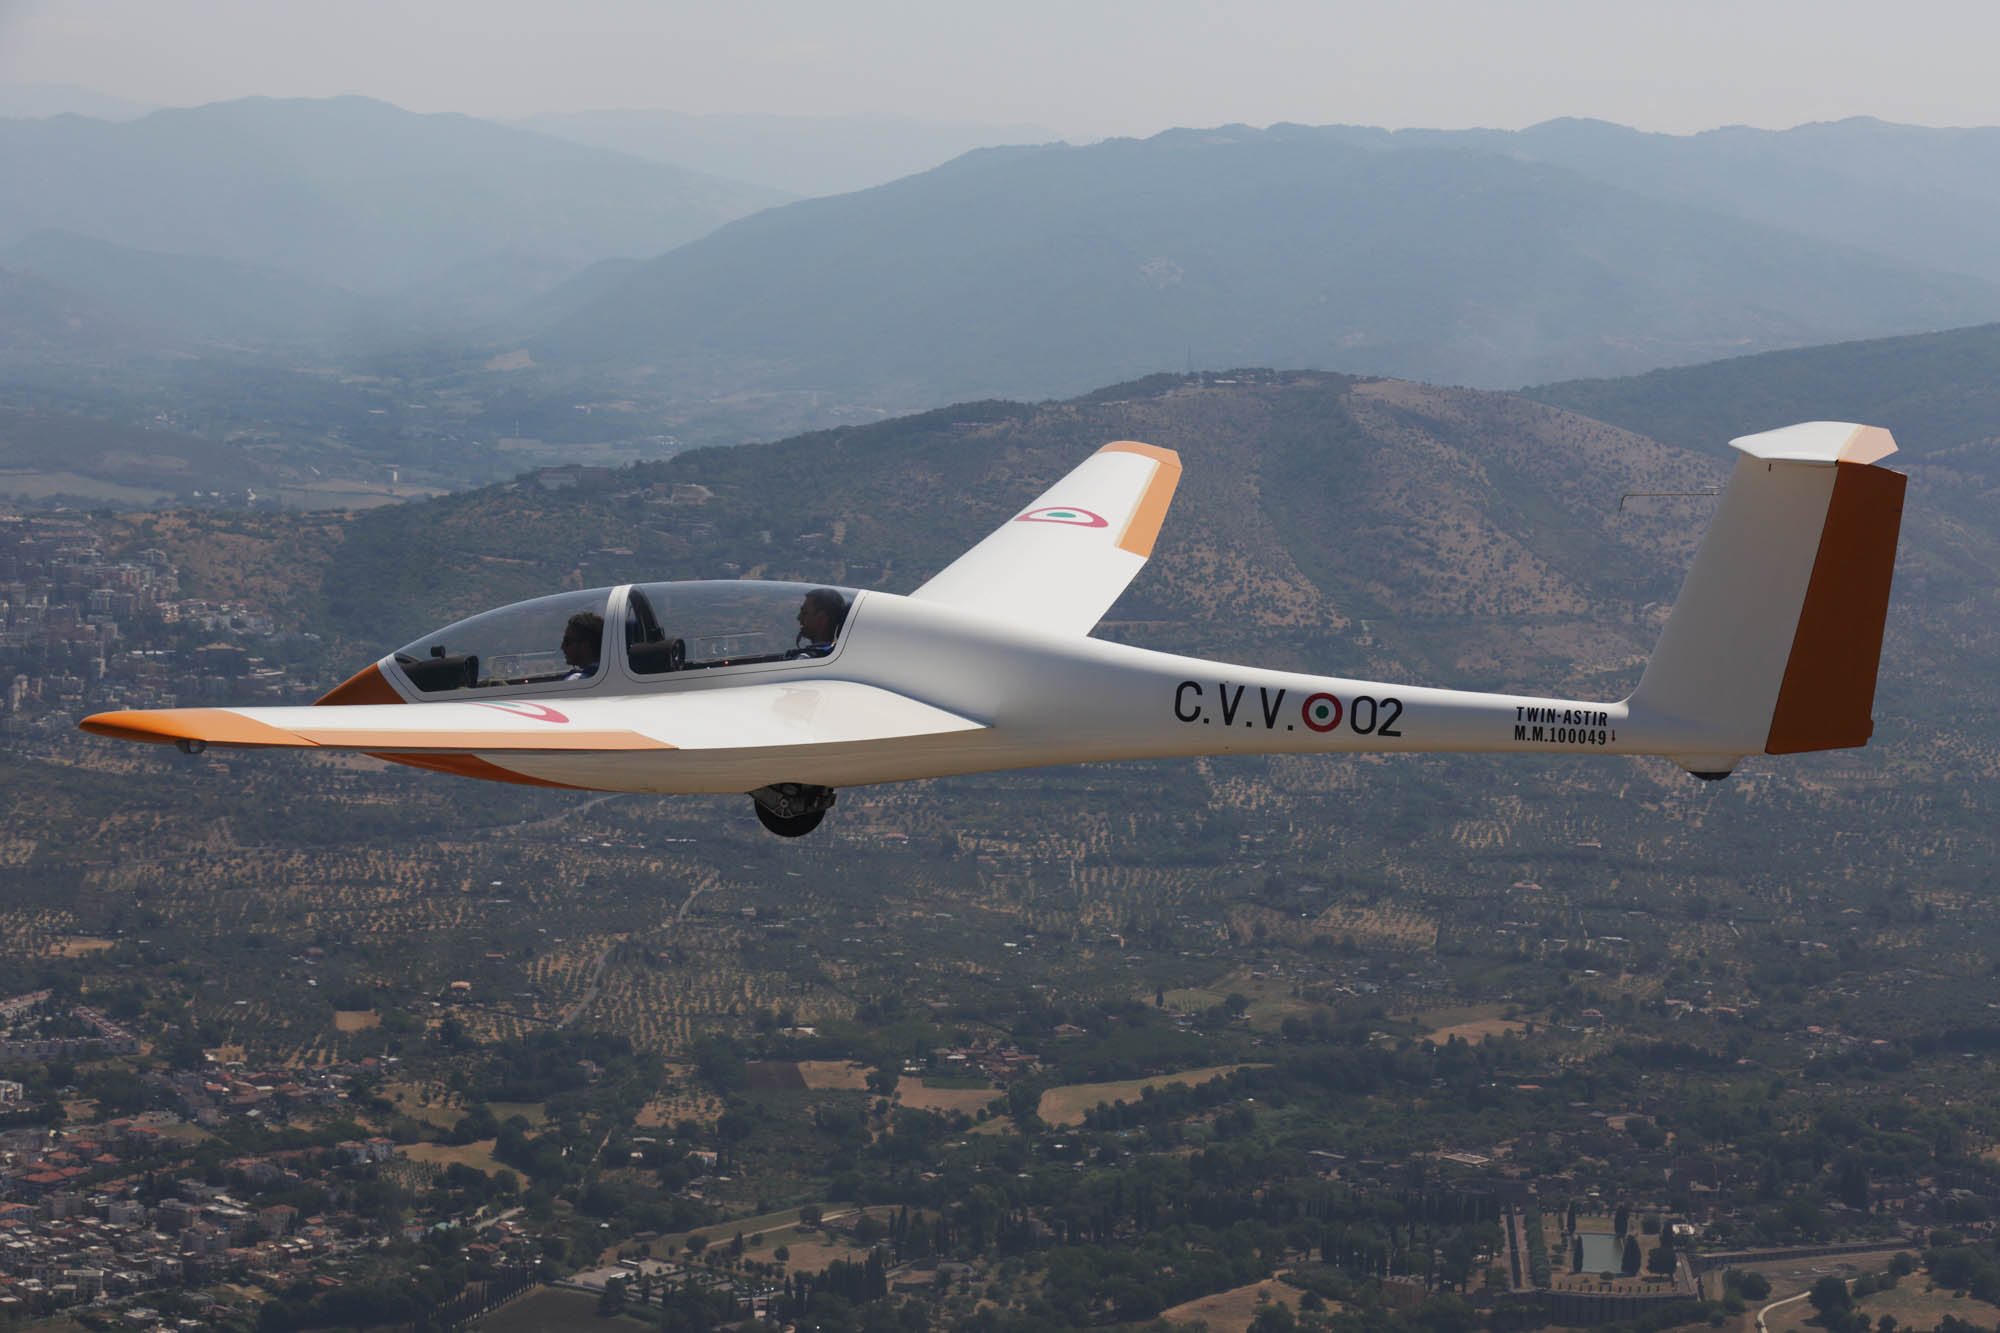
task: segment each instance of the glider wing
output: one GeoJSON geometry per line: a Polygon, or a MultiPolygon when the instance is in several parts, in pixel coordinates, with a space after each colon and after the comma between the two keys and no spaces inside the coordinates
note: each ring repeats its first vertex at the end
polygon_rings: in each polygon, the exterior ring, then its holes
{"type": "Polygon", "coordinates": [[[522,698],[418,704],[140,710],[98,714],[82,721],[84,730],[121,739],[220,746],[318,748],[383,754],[596,753],[802,746],[883,740],[979,729],[986,725],[887,690],[849,681],[810,681],[793,684],[759,684],[639,696],[542,701],[522,698]]]}
{"type": "Polygon", "coordinates": [[[914,598],[987,614],[1002,612],[1010,618],[1056,632],[1087,634],[1145,564],[1172,499],[1182,468],[1174,451],[1126,440],[1105,446],[1007,522],[911,594],[914,598]]]}

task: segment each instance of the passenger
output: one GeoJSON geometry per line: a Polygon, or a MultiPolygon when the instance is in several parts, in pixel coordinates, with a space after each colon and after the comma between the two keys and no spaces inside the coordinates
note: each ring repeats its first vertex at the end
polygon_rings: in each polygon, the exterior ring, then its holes
{"type": "Polygon", "coordinates": [[[818,588],[806,593],[797,616],[798,629],[797,646],[791,653],[791,657],[821,657],[830,653],[846,619],[849,607],[839,591],[828,588],[818,588]]]}
{"type": "Polygon", "coordinates": [[[564,680],[588,679],[597,673],[605,622],[601,614],[586,611],[573,614],[567,622],[563,636],[561,650],[568,669],[560,678],[564,680]]]}

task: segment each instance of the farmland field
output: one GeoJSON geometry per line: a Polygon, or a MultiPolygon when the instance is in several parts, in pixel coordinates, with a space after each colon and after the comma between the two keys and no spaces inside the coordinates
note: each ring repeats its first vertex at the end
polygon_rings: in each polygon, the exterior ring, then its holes
{"type": "Polygon", "coordinates": [[[1214,1066],[1154,1077],[1113,1082],[1070,1085],[1047,1090],[1042,1096],[1037,1112],[1042,1120],[1055,1125],[1081,1124],[1086,1113],[1098,1105],[1138,1099],[1146,1089],[1181,1083],[1191,1086],[1256,1065],[1236,1064],[1214,1066]]]}
{"type": "Polygon", "coordinates": [[[1276,1302],[1295,1310],[1302,1292],[1279,1281],[1269,1279],[1199,1298],[1164,1311],[1160,1319],[1171,1324],[1186,1324],[1200,1321],[1212,1333],[1244,1333],[1264,1305],[1276,1302]]]}

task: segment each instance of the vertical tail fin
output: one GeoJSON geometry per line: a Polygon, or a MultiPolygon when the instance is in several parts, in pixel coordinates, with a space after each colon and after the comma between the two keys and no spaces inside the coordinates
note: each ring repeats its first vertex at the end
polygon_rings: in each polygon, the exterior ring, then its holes
{"type": "Polygon", "coordinates": [[[1732,440],[1741,455],[1651,661],[1629,702],[1633,709],[1686,727],[1691,749],[1675,761],[1702,776],[1723,776],[1747,753],[1778,754],[1864,745],[1872,732],[1872,704],[1906,478],[1874,464],[1896,450],[1888,430],[1849,423],[1811,422],[1732,440]]]}

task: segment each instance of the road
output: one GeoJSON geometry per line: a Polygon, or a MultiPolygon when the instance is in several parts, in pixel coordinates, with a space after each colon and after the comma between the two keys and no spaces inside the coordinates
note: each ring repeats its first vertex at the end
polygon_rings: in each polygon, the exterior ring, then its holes
{"type": "MultiPolygon", "coordinates": [[[[1765,1305],[1758,1312],[1756,1322],[1758,1333],[1768,1333],[1765,1320],[1768,1313],[1782,1306],[1806,1299],[1811,1295],[1809,1290],[1765,1305]]],[[[1851,1287],[1852,1279],[1844,1279],[1851,1287]]]]}

